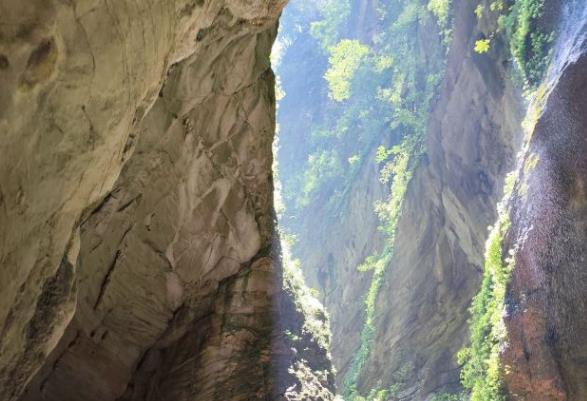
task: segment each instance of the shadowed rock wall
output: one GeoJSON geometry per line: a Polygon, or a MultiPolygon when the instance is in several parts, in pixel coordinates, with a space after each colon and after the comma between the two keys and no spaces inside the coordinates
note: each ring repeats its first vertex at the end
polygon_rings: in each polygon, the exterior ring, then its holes
{"type": "MultiPolygon", "coordinates": [[[[4,400],[238,400],[294,398],[302,387],[301,378],[286,371],[297,360],[283,334],[285,328],[301,333],[304,317],[296,315],[292,294],[283,291],[279,247],[275,247],[271,147],[275,125],[274,79],[268,61],[283,1],[229,1],[67,2],[47,1],[25,2],[0,1],[0,131],[4,132],[0,141],[0,397],[4,400]]],[[[323,372],[315,387],[324,386],[323,399],[332,398],[327,351],[310,341],[315,361],[304,361],[308,377],[317,365],[323,372]]]]}

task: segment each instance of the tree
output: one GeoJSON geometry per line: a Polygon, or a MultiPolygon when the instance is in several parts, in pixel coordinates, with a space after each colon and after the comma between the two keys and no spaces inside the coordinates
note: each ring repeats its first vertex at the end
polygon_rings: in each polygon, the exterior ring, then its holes
{"type": "Polygon", "coordinates": [[[329,48],[330,56],[329,60],[330,68],[326,71],[325,76],[329,86],[329,96],[334,100],[339,101],[343,101],[351,97],[351,82],[354,75],[369,52],[369,47],[356,40],[345,40],[341,41],[336,45],[329,48]]]}

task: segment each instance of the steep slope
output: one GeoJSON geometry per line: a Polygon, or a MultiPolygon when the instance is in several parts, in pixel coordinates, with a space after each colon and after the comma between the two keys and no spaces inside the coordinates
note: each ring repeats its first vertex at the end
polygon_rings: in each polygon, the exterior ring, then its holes
{"type": "MultiPolygon", "coordinates": [[[[373,339],[368,348],[367,357],[357,374],[357,391],[365,396],[383,390],[411,400],[425,400],[430,394],[460,391],[459,372],[454,356],[467,339],[467,309],[480,281],[487,227],[495,221],[495,205],[500,198],[503,176],[514,167],[515,148],[521,137],[522,99],[508,78],[504,45],[497,40],[491,54],[482,56],[472,52],[474,41],[496,24],[495,20],[477,22],[472,2],[456,1],[454,5],[453,39],[447,56],[445,78],[428,122],[426,151],[414,173],[404,201],[403,214],[399,221],[395,243],[396,254],[388,264],[375,304],[373,339]]],[[[325,191],[288,225],[298,240],[293,252],[300,259],[311,284],[322,290],[325,304],[331,315],[333,360],[338,371],[337,380],[340,387],[355,367],[354,361],[363,341],[361,337],[365,313],[365,298],[370,285],[371,273],[360,272],[356,269],[369,256],[381,252],[389,241],[378,232],[379,220],[373,210],[373,203],[388,196],[388,186],[379,181],[379,168],[375,162],[378,145],[394,143],[393,130],[381,131],[362,160],[360,169],[345,184],[341,205],[332,216],[328,204],[333,195],[325,191]]],[[[288,125],[279,132],[286,164],[296,156],[296,146],[289,150],[287,144],[297,139],[303,141],[313,121],[322,119],[333,107],[296,101],[318,93],[317,85],[301,85],[310,92],[304,93],[295,82],[284,82],[285,98],[280,104],[280,125],[288,125]],[[302,121],[293,121],[293,110],[301,110],[308,117],[302,121]]],[[[310,57],[307,39],[301,37],[287,50],[293,54],[306,53],[299,67],[306,77],[320,65],[316,56],[310,57]]],[[[437,43],[440,39],[433,25],[418,31],[419,43],[437,43]]],[[[386,27],[366,24],[366,32],[356,35],[368,38],[386,27]]],[[[292,66],[287,64],[278,70],[287,76],[292,66]]],[[[358,2],[372,13],[374,9],[370,2],[358,2]]],[[[430,44],[423,51],[433,52],[435,45],[430,44]]],[[[294,58],[285,52],[284,62],[294,58]]]]}
{"type": "Polygon", "coordinates": [[[305,317],[297,304],[299,296],[283,279],[278,245],[274,233],[271,143],[274,131],[274,81],[268,60],[282,1],[199,1],[191,2],[85,2],[81,4],[43,1],[28,3],[5,1],[0,4],[0,13],[10,24],[0,24],[0,129],[6,134],[1,138],[0,239],[0,397],[4,400],[175,400],[330,399],[332,387],[327,349],[303,328],[305,317]],[[296,353],[286,332],[301,336],[303,352],[296,353]]]}
{"type": "MultiPolygon", "coordinates": [[[[383,248],[383,236],[376,230],[379,222],[373,210],[373,203],[387,194],[387,188],[378,180],[378,168],[375,163],[369,163],[360,168],[350,187],[345,188],[348,199],[340,208],[329,208],[329,200],[335,196],[327,190],[301,211],[287,211],[294,206],[285,198],[286,211],[281,218],[281,225],[297,239],[291,251],[300,261],[309,285],[321,290],[321,299],[327,308],[331,317],[333,361],[338,370],[337,383],[342,386],[342,377],[353,356],[352,350],[358,343],[360,331],[349,327],[360,328],[363,305],[358,301],[369,287],[369,277],[356,271],[356,267],[368,256],[383,248]]],[[[320,123],[329,112],[328,100],[323,75],[328,66],[328,61],[319,45],[308,30],[308,17],[301,8],[301,2],[295,0],[284,13],[280,34],[292,42],[283,52],[278,68],[285,97],[279,101],[279,147],[277,155],[279,163],[279,175],[282,180],[292,180],[302,170],[311,148],[311,133],[313,126],[320,123]],[[296,26],[304,26],[303,31],[289,39],[296,26]]],[[[373,161],[374,155],[372,149],[367,158],[373,161]]]]}
{"type": "Polygon", "coordinates": [[[507,292],[505,324],[508,334],[507,345],[501,357],[505,372],[505,383],[509,395],[520,400],[545,401],[579,401],[587,398],[587,344],[585,339],[587,310],[587,279],[584,259],[587,251],[586,200],[585,185],[587,177],[587,164],[584,156],[587,149],[587,120],[585,114],[587,78],[587,5],[582,0],[568,3],[550,76],[544,85],[543,96],[536,100],[536,113],[529,131],[509,206],[511,225],[504,237],[502,249],[513,250],[512,262],[515,266],[507,292]]]}
{"type": "Polygon", "coordinates": [[[375,328],[375,338],[371,354],[360,380],[366,389],[377,387],[379,381],[388,385],[399,381],[404,396],[411,400],[425,400],[430,393],[459,392],[459,370],[454,356],[468,338],[468,306],[480,283],[487,229],[496,219],[495,208],[502,195],[503,178],[514,167],[515,153],[521,139],[522,99],[509,79],[503,44],[496,42],[490,56],[473,53],[474,41],[496,21],[478,24],[473,11],[475,4],[465,1],[455,1],[453,7],[454,12],[453,39],[449,52],[444,86],[428,123],[426,160],[416,170],[404,204],[404,211],[399,223],[395,246],[397,251],[381,289],[375,328]]]}

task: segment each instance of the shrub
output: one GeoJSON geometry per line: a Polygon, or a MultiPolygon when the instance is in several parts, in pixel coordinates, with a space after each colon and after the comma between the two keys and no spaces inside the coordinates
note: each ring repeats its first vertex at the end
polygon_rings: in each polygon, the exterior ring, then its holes
{"type": "Polygon", "coordinates": [[[350,0],[323,0],[318,3],[318,8],[322,16],[321,20],[311,23],[310,30],[312,36],[316,38],[324,49],[326,49],[336,43],[340,40],[340,36],[339,32],[344,30],[342,28],[350,14],[351,10],[351,5],[350,0]]]}
{"type": "MultiPolygon", "coordinates": [[[[542,15],[544,4],[544,0],[516,0],[506,14],[499,17],[499,23],[500,29],[504,31],[509,42],[511,52],[520,70],[525,87],[535,87],[542,79],[550,61],[550,45],[554,38],[553,34],[540,31],[538,27],[538,23],[542,15]]],[[[503,9],[503,3],[501,7],[496,9],[503,9]]]]}
{"type": "Polygon", "coordinates": [[[474,51],[479,54],[487,53],[489,51],[490,47],[490,39],[480,39],[482,40],[477,40],[475,43],[474,51]]]}
{"type": "Polygon", "coordinates": [[[302,188],[302,197],[298,201],[301,205],[305,205],[309,200],[310,195],[325,184],[329,180],[338,177],[343,173],[343,169],[339,160],[337,152],[334,149],[329,151],[320,151],[310,155],[308,159],[308,166],[304,175],[304,180],[302,188]]]}
{"type": "Polygon", "coordinates": [[[481,19],[482,16],[485,9],[483,5],[481,4],[479,4],[475,9],[475,11],[474,12],[477,18],[477,19],[481,19]]]}
{"type": "Polygon", "coordinates": [[[356,72],[364,59],[369,53],[369,47],[356,40],[342,40],[335,46],[329,47],[330,56],[329,61],[330,67],[325,74],[325,78],[329,86],[329,95],[333,100],[342,101],[350,98],[351,92],[351,82],[356,72]]]}
{"type": "Polygon", "coordinates": [[[452,2],[449,0],[430,0],[427,7],[429,11],[431,11],[436,17],[441,28],[443,28],[447,26],[449,19],[450,3],[452,2]]]}
{"type": "Polygon", "coordinates": [[[510,222],[506,205],[513,189],[513,175],[509,174],[504,186],[505,196],[498,208],[498,222],[491,231],[486,244],[484,271],[481,289],[473,300],[470,310],[471,316],[469,323],[471,345],[460,350],[457,356],[458,364],[463,364],[461,379],[463,386],[471,391],[471,401],[501,401],[505,400],[502,383],[499,353],[500,346],[506,341],[506,332],[502,314],[504,310],[506,290],[514,265],[514,255],[505,261],[502,253],[503,243],[503,237],[509,228],[510,222]]]}

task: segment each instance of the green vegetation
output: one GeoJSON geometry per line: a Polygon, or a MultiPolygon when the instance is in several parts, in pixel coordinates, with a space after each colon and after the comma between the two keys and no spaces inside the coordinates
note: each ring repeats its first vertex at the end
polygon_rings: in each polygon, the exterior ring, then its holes
{"type": "MultiPolygon", "coordinates": [[[[342,391],[346,401],[379,401],[388,399],[399,393],[408,380],[395,380],[372,389],[357,389],[359,378],[368,361],[374,336],[379,291],[393,258],[395,238],[405,196],[415,168],[425,152],[423,140],[434,95],[443,73],[446,45],[450,39],[450,0],[387,0],[377,5],[378,32],[364,36],[352,31],[357,24],[356,17],[351,14],[355,0],[293,0],[291,5],[298,13],[290,24],[283,20],[290,45],[299,36],[304,49],[295,54],[305,59],[303,64],[285,63],[277,69],[285,86],[285,97],[280,105],[295,101],[308,103],[303,115],[288,119],[288,123],[298,124],[296,135],[282,135],[290,154],[284,156],[287,173],[282,175],[282,193],[290,219],[295,225],[306,208],[319,208],[325,219],[334,217],[342,210],[351,186],[365,165],[374,161],[380,165],[380,181],[390,186],[389,196],[375,203],[374,207],[380,221],[380,229],[386,236],[386,247],[379,254],[368,257],[357,269],[370,276],[371,282],[364,299],[364,319],[359,346],[344,380],[342,391]],[[287,82],[299,78],[312,81],[313,91],[291,94],[287,82]],[[445,37],[442,42],[429,41],[431,29],[445,37]],[[302,149],[294,149],[299,141],[302,149]],[[310,30],[303,31],[309,22],[310,30]],[[310,75],[319,71],[317,78],[310,75]]],[[[504,336],[501,321],[505,288],[512,266],[501,255],[502,237],[508,226],[507,214],[500,210],[500,219],[488,242],[483,285],[471,308],[471,345],[459,354],[463,369],[463,383],[472,393],[473,401],[500,401],[498,348],[504,336]]],[[[475,42],[475,51],[484,55],[502,37],[507,40],[525,86],[531,87],[541,80],[547,65],[552,36],[538,31],[544,0],[497,1],[479,3],[475,10],[477,18],[499,17],[497,31],[475,42]]],[[[459,401],[465,398],[462,394],[438,394],[433,401],[459,401]]],[[[299,262],[289,261],[291,282],[299,282],[299,262]]],[[[318,317],[314,329],[320,332],[321,323],[318,317]]],[[[303,290],[310,297],[312,290],[303,290]]]]}
{"type": "Polygon", "coordinates": [[[527,158],[524,163],[524,175],[528,174],[536,168],[540,159],[539,155],[536,153],[532,153],[528,154],[527,158]]]}
{"type": "MultiPolygon", "coordinates": [[[[413,136],[416,131],[421,135],[427,122],[429,106],[440,78],[444,63],[445,48],[443,44],[422,40],[422,34],[436,28],[439,32],[448,24],[450,0],[391,0],[381,3],[378,9],[382,28],[370,43],[343,37],[348,31],[351,5],[350,1],[321,0],[314,4],[305,0],[298,0],[298,8],[312,15],[317,12],[321,17],[310,23],[309,35],[316,41],[317,51],[326,57],[327,66],[322,75],[327,91],[328,101],[321,100],[325,108],[308,124],[308,137],[304,144],[307,155],[305,160],[296,161],[296,167],[287,165],[288,173],[282,177],[284,201],[291,215],[298,215],[313,202],[319,202],[328,216],[336,216],[354,179],[363,164],[373,160],[368,154],[382,142],[400,144],[405,136],[413,136]]],[[[300,23],[291,27],[292,35],[298,35],[300,23]]],[[[385,169],[391,174],[393,169],[390,163],[385,169]]]]}
{"type": "MultiPolygon", "coordinates": [[[[504,33],[514,59],[519,70],[521,80],[524,87],[528,89],[535,88],[543,78],[551,58],[550,46],[554,38],[553,34],[541,31],[539,25],[544,10],[544,0],[515,0],[507,7],[505,0],[497,0],[490,3],[490,11],[499,14],[498,21],[498,30],[504,33]]],[[[475,51],[480,54],[485,53],[489,50],[489,39],[483,39],[475,42],[475,51]]],[[[475,10],[476,17],[481,18],[485,10],[483,5],[479,4],[475,10]]]]}
{"type": "Polygon", "coordinates": [[[442,393],[434,396],[430,401],[468,401],[468,397],[467,394],[461,393],[442,393]]]}
{"type": "MultiPolygon", "coordinates": [[[[357,269],[370,275],[370,285],[364,299],[364,319],[359,347],[345,376],[342,391],[345,401],[382,401],[394,396],[413,379],[413,374],[398,374],[392,381],[374,389],[357,389],[358,379],[368,360],[374,336],[378,295],[393,256],[396,231],[406,193],[415,168],[425,151],[424,140],[431,106],[444,70],[446,46],[450,37],[450,0],[387,0],[377,5],[378,31],[367,40],[346,28],[356,25],[356,16],[351,15],[351,1],[321,0],[315,3],[308,0],[294,0],[293,5],[298,4],[298,21],[305,15],[320,16],[311,22],[308,37],[304,35],[299,22],[286,26],[288,37],[302,37],[305,57],[309,54],[308,43],[314,42],[312,66],[324,65],[320,83],[313,81],[318,89],[311,96],[320,95],[320,99],[308,98],[307,102],[314,106],[301,121],[296,119],[308,135],[295,138],[303,143],[303,152],[295,155],[284,155],[289,164],[285,167],[289,173],[281,176],[283,187],[282,194],[293,225],[308,207],[319,208],[325,218],[334,217],[343,207],[355,178],[367,163],[377,162],[380,169],[380,181],[390,187],[389,196],[376,202],[374,209],[380,221],[380,229],[386,236],[386,247],[379,254],[368,257],[357,269]],[[437,32],[441,40],[430,40],[430,32],[437,32]]],[[[301,73],[284,62],[277,73],[288,72],[294,80],[301,73]]],[[[280,105],[287,103],[290,90],[285,86],[286,96],[280,105]]],[[[283,141],[292,140],[283,134],[283,141]]],[[[282,82],[288,82],[282,75],[282,82]]]]}
{"type": "MultiPolygon", "coordinates": [[[[461,373],[461,380],[464,387],[470,390],[471,401],[502,401],[506,399],[502,381],[503,367],[500,362],[499,353],[500,347],[508,340],[503,318],[505,303],[506,289],[515,265],[515,249],[504,255],[504,237],[509,229],[510,223],[507,207],[514,185],[515,175],[509,174],[504,185],[504,198],[498,206],[498,221],[491,231],[486,244],[484,271],[481,287],[474,299],[470,309],[471,317],[469,321],[470,335],[470,346],[462,349],[457,356],[458,362],[463,365],[461,373]]],[[[538,25],[543,12],[544,0],[516,0],[508,8],[503,0],[490,3],[490,11],[501,13],[498,21],[499,29],[504,33],[519,71],[524,88],[534,92],[537,100],[530,108],[524,126],[533,125],[541,108],[541,99],[544,95],[544,89],[538,86],[543,78],[550,60],[550,45],[553,40],[553,34],[548,34],[540,31],[538,25]]],[[[522,170],[524,174],[534,169],[539,161],[538,155],[532,153],[525,161],[522,170]]],[[[525,194],[526,183],[522,179],[517,190],[518,196],[525,194]]],[[[475,51],[483,53],[490,49],[482,45],[478,46],[480,41],[476,41],[475,51]]],[[[482,8],[477,17],[481,17],[482,8]]]]}
{"type": "Polygon", "coordinates": [[[475,43],[474,51],[477,53],[481,54],[486,53],[489,51],[490,47],[490,39],[480,39],[482,40],[477,40],[475,43]]]}
{"type": "Polygon", "coordinates": [[[298,200],[303,207],[308,204],[310,200],[310,195],[318,188],[330,179],[339,176],[342,172],[342,167],[337,154],[334,150],[324,150],[310,155],[308,159],[308,168],[305,173],[304,183],[302,189],[302,197],[298,200]]]}
{"type": "Polygon", "coordinates": [[[390,396],[389,390],[383,389],[379,390],[371,390],[367,396],[368,397],[364,397],[360,395],[356,395],[349,401],[387,401],[388,399],[389,394],[390,396]]]}
{"type": "Polygon", "coordinates": [[[492,12],[499,11],[503,11],[505,7],[504,0],[495,0],[490,3],[490,9],[492,12]]]}
{"type": "Polygon", "coordinates": [[[328,82],[330,90],[329,96],[336,101],[342,101],[350,98],[351,92],[351,82],[356,72],[364,58],[369,54],[369,48],[356,40],[342,40],[336,45],[329,48],[330,56],[330,68],[325,74],[325,78],[328,82]]]}
{"type": "Polygon", "coordinates": [[[463,365],[461,376],[463,386],[471,391],[471,401],[500,401],[505,400],[501,378],[502,370],[499,358],[499,349],[506,339],[506,332],[502,316],[504,311],[506,290],[514,265],[514,252],[510,254],[508,258],[504,258],[503,251],[503,237],[511,224],[506,206],[513,188],[514,175],[510,174],[506,180],[504,200],[500,203],[498,210],[498,222],[491,231],[486,244],[485,262],[483,279],[480,291],[475,297],[470,309],[471,317],[469,323],[471,345],[459,351],[457,358],[459,363],[463,365]]]}
{"type": "Polygon", "coordinates": [[[395,145],[388,147],[380,145],[376,148],[375,160],[380,166],[380,181],[391,185],[389,197],[376,202],[374,206],[381,223],[380,229],[387,236],[386,247],[380,254],[368,257],[358,268],[359,271],[372,273],[371,283],[365,298],[364,324],[362,329],[360,346],[346,375],[342,390],[345,400],[363,400],[370,401],[383,400],[397,392],[403,383],[395,382],[390,388],[372,389],[365,398],[358,392],[357,383],[360,374],[368,359],[374,335],[377,299],[385,274],[392,260],[396,233],[405,195],[415,167],[424,151],[423,141],[431,103],[442,73],[444,48],[439,43],[434,50],[421,48],[417,41],[417,30],[424,24],[428,23],[431,11],[437,18],[437,25],[443,28],[447,25],[449,1],[440,1],[427,2],[409,1],[394,9],[395,14],[385,13],[390,20],[390,28],[382,42],[386,44],[383,51],[370,57],[368,62],[373,72],[389,69],[388,84],[377,88],[377,98],[387,105],[383,115],[387,116],[389,123],[387,129],[394,133],[395,145]],[[425,54],[436,54],[438,58],[431,60],[425,58],[425,54]]]}
{"type": "Polygon", "coordinates": [[[436,17],[440,26],[446,27],[449,21],[449,16],[450,6],[451,0],[430,0],[427,6],[429,11],[431,11],[436,17]]]}
{"type": "MultiPolygon", "coordinates": [[[[403,202],[416,160],[421,151],[421,145],[415,135],[405,137],[401,143],[388,150],[383,147],[378,147],[376,159],[381,163],[385,163],[381,171],[380,180],[385,183],[391,179],[392,183],[389,197],[385,200],[376,202],[375,209],[381,222],[380,228],[387,236],[387,246],[381,254],[368,257],[357,269],[362,272],[372,271],[371,283],[365,301],[365,318],[361,336],[361,342],[359,350],[354,356],[352,364],[345,378],[343,390],[343,396],[348,400],[359,399],[360,395],[357,388],[358,377],[369,356],[375,328],[375,317],[377,297],[387,268],[392,260],[397,226],[402,209],[403,202]]],[[[366,399],[367,401],[378,400],[375,396],[386,396],[389,390],[374,389],[366,399]]]]}
{"type": "MultiPolygon", "coordinates": [[[[284,288],[292,294],[297,310],[301,312],[305,318],[303,332],[311,334],[318,344],[325,349],[329,349],[330,339],[330,332],[327,313],[317,297],[316,291],[310,288],[306,285],[300,265],[300,261],[292,258],[290,248],[293,243],[293,238],[282,232],[280,232],[282,255],[283,274],[284,288]]],[[[290,331],[286,331],[286,336],[293,342],[299,341],[300,337],[294,334],[290,331]]]]}
{"type": "Polygon", "coordinates": [[[482,16],[485,9],[485,7],[481,4],[479,4],[475,9],[475,11],[474,11],[477,18],[478,19],[480,19],[482,16]]]}
{"type": "Polygon", "coordinates": [[[353,155],[347,159],[349,164],[349,165],[354,166],[358,165],[361,159],[360,156],[356,155],[353,155]]]}
{"type": "Polygon", "coordinates": [[[501,17],[499,21],[501,29],[504,29],[509,40],[511,51],[521,71],[521,73],[526,84],[533,87],[540,83],[548,66],[550,59],[550,53],[549,49],[554,37],[552,33],[541,32],[538,27],[538,22],[541,18],[544,6],[544,0],[517,0],[510,9],[508,14],[501,17]]]}
{"type": "Polygon", "coordinates": [[[320,43],[323,48],[327,49],[337,43],[341,37],[340,32],[345,32],[346,22],[350,15],[351,11],[351,4],[350,0],[318,0],[318,9],[322,17],[319,21],[316,21],[311,24],[311,33],[320,43]]]}
{"type": "Polygon", "coordinates": [[[414,366],[410,364],[405,364],[392,375],[392,380],[393,384],[386,388],[376,388],[369,391],[365,397],[356,392],[346,398],[347,401],[386,401],[398,399],[400,391],[406,384],[409,378],[414,372],[414,366]]]}
{"type": "MultiPolygon", "coordinates": [[[[365,301],[365,318],[361,335],[361,343],[358,351],[354,356],[352,364],[346,375],[342,391],[345,400],[352,400],[359,399],[360,395],[357,386],[358,377],[369,355],[375,329],[374,323],[375,315],[376,301],[386,268],[391,259],[392,253],[387,253],[379,257],[372,257],[358,268],[362,271],[373,271],[371,283],[365,301]]],[[[366,398],[370,401],[372,399],[366,398]]]]}

